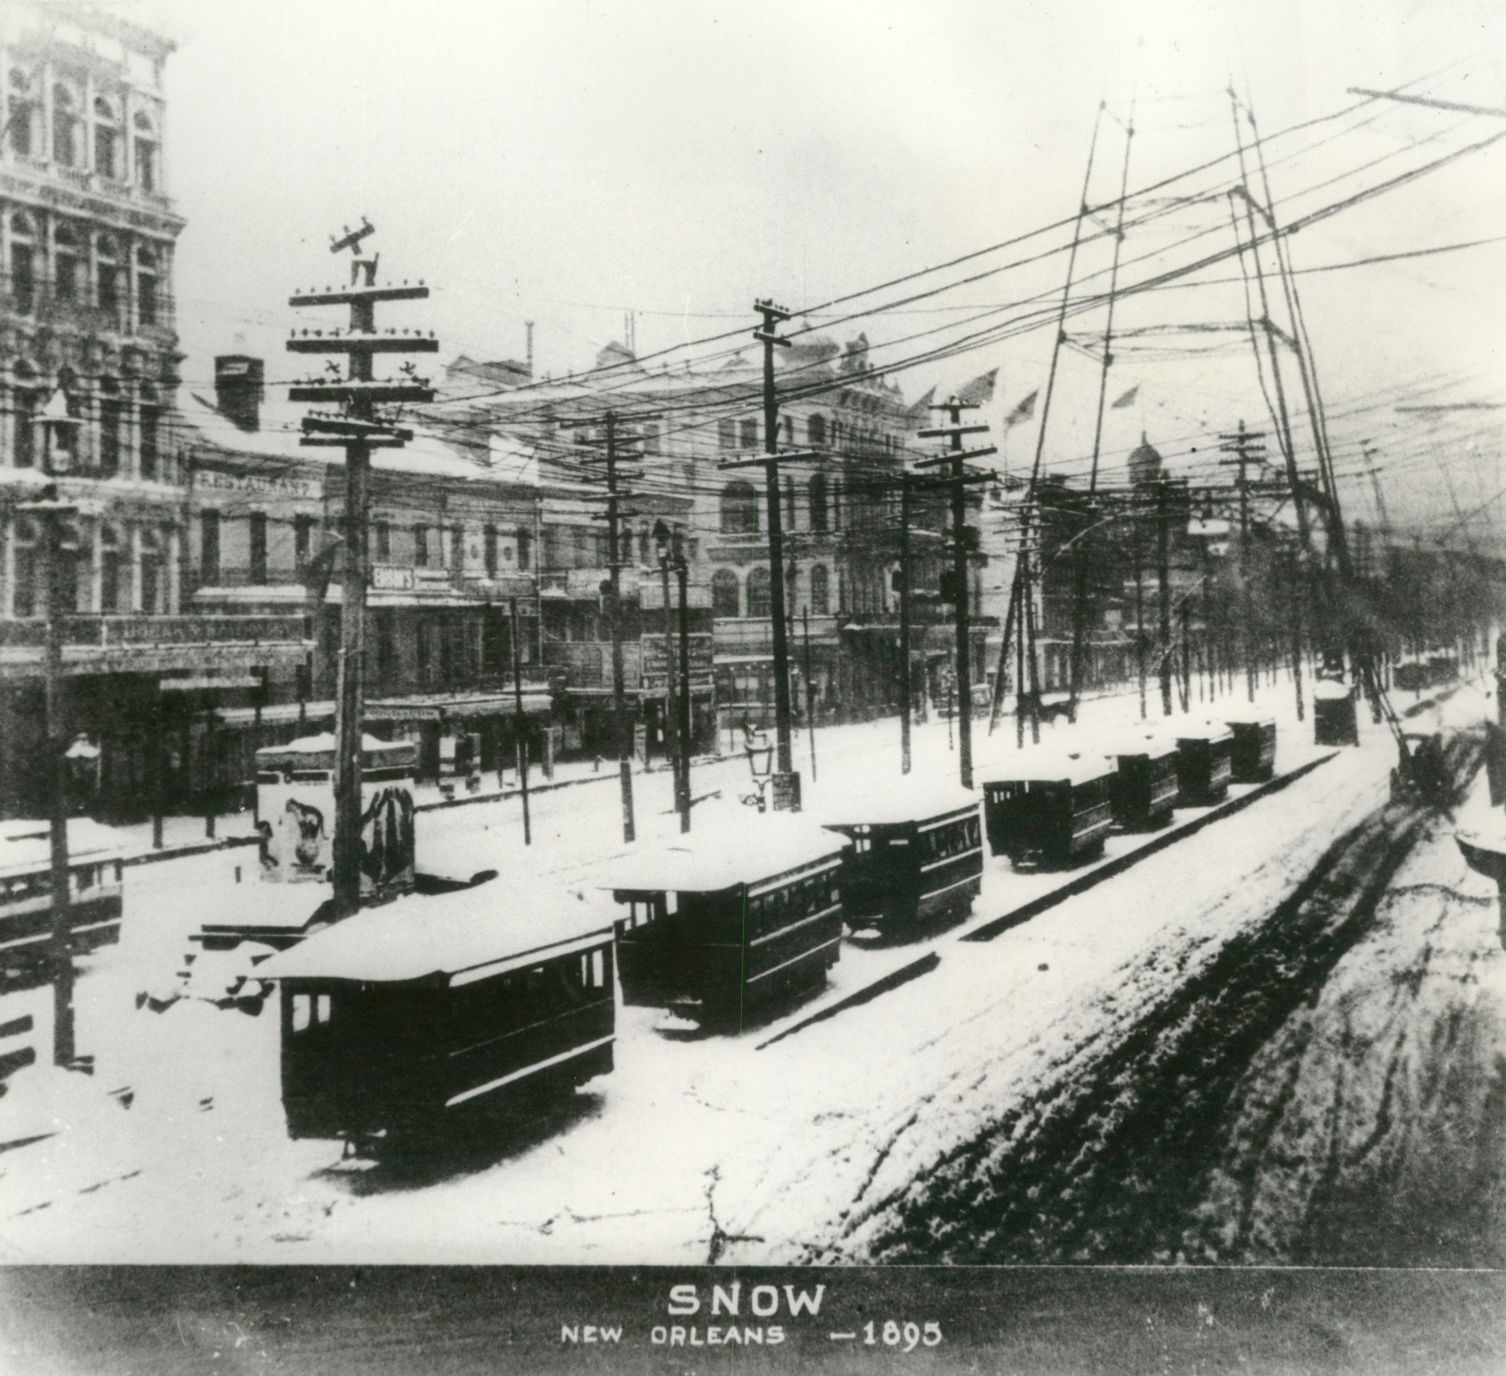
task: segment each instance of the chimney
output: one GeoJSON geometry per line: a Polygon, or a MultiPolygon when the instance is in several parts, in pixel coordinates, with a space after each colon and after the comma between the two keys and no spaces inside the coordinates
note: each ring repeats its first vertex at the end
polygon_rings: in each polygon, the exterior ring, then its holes
{"type": "Polygon", "coordinates": [[[236,354],[216,356],[215,361],[215,388],[217,408],[241,430],[251,432],[259,431],[259,408],[263,398],[264,366],[262,359],[236,354]]]}

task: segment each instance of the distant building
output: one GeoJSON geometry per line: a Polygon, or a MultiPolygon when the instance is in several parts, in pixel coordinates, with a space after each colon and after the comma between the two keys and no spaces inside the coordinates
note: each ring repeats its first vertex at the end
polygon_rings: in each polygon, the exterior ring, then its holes
{"type": "Polygon", "coordinates": [[[202,702],[240,691],[302,658],[301,621],[286,616],[218,618],[186,615],[183,585],[186,490],[176,408],[178,337],[174,327],[173,252],[182,224],[167,194],[163,70],[173,44],[151,31],[88,5],[15,1],[0,9],[0,401],[0,812],[12,815],[44,810],[45,753],[41,742],[46,529],[62,521],[57,608],[64,618],[63,735],[90,738],[77,757],[95,762],[73,801],[108,817],[139,815],[180,790],[186,769],[185,724],[202,702]],[[21,510],[48,481],[71,513],[66,518],[21,510]]]}

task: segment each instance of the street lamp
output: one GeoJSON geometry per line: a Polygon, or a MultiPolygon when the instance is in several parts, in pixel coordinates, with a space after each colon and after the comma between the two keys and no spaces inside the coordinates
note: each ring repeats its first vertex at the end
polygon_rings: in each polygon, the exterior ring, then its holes
{"type": "MultiPolygon", "coordinates": [[[[60,499],[55,483],[46,481],[33,500],[17,503],[17,510],[37,518],[42,530],[44,583],[43,598],[46,627],[44,659],[44,755],[49,814],[51,925],[49,956],[54,994],[54,1063],[67,1068],[76,1057],[73,1008],[74,976],[72,957],[62,695],[62,631],[59,600],[64,522],[79,512],[78,504],[60,499]]],[[[71,468],[72,445],[59,446],[59,437],[75,433],[81,422],[69,414],[67,395],[59,387],[31,423],[37,427],[42,473],[49,480],[71,468]]]]}
{"type": "Polygon", "coordinates": [[[681,549],[679,536],[662,519],[656,521],[653,532],[661,573],[665,613],[666,716],[675,716],[676,749],[673,760],[675,802],[682,833],[690,830],[690,793],[689,770],[690,744],[690,694],[688,628],[688,564],[681,549]],[[677,703],[674,687],[674,664],[670,648],[669,572],[675,571],[678,586],[679,602],[679,670],[680,682],[677,703]]]}

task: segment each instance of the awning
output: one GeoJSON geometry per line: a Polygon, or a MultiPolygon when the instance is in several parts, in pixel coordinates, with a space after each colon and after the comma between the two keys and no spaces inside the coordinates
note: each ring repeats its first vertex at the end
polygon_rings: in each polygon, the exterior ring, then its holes
{"type": "MultiPolygon", "coordinates": [[[[364,714],[367,721],[408,722],[438,721],[442,718],[463,719],[516,715],[516,698],[512,692],[489,692],[469,694],[426,694],[367,701],[364,714]]],[[[552,707],[552,695],[546,691],[533,690],[522,692],[523,714],[527,716],[548,716],[552,707]]]]}
{"type": "MultiPolygon", "coordinates": [[[[300,721],[300,711],[298,703],[266,705],[261,709],[260,720],[263,725],[282,724],[300,721]]],[[[249,707],[221,707],[214,709],[214,716],[225,726],[251,726],[257,721],[256,709],[249,707]]],[[[335,705],[333,701],[318,701],[304,704],[303,718],[309,722],[333,720],[335,705]]]]}

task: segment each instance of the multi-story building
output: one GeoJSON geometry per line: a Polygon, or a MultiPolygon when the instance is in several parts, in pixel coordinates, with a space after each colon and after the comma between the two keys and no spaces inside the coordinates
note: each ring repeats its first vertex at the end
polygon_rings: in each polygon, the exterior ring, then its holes
{"type": "Polygon", "coordinates": [[[0,811],[35,812],[44,807],[45,752],[41,749],[45,626],[49,610],[59,618],[64,648],[61,734],[69,741],[76,803],[113,816],[141,811],[175,790],[183,765],[179,731],[191,702],[238,688],[302,657],[301,622],[285,616],[215,617],[184,615],[182,572],[187,495],[175,404],[178,383],[172,283],[174,241],[184,226],[167,195],[163,69],[173,44],[147,29],[85,5],[18,1],[0,10],[0,80],[3,84],[3,129],[0,133],[0,652],[0,811]],[[51,558],[54,605],[44,605],[51,558]]]}
{"type": "MultiPolygon", "coordinates": [[[[420,774],[433,776],[452,766],[458,740],[473,739],[472,763],[488,770],[512,760],[516,725],[513,611],[518,621],[517,659],[525,718],[547,720],[554,704],[547,669],[541,662],[537,571],[540,525],[536,468],[494,450],[485,457],[421,432],[409,446],[376,451],[371,473],[365,722],[385,737],[405,736],[418,743],[420,774]]],[[[262,360],[231,354],[216,359],[217,391],[213,400],[189,392],[182,407],[189,440],[185,597],[195,608],[227,615],[281,614],[308,617],[309,654],[235,702],[205,703],[196,724],[199,789],[235,784],[251,778],[253,750],[309,729],[327,729],[333,718],[342,595],[340,545],[345,473],[338,450],[300,446],[297,409],[275,402],[263,409],[262,360]]],[[[548,743],[535,728],[530,733],[535,760],[548,743]]]]}
{"type": "MultiPolygon", "coordinates": [[[[777,354],[781,448],[810,451],[810,457],[779,465],[793,704],[803,714],[808,701],[822,719],[848,719],[892,708],[899,699],[898,574],[900,553],[900,473],[917,424],[895,387],[870,369],[862,337],[844,347],[822,336],[804,334],[777,354]]],[[[763,450],[761,361],[741,354],[714,371],[651,369],[617,344],[600,353],[593,374],[581,379],[491,389],[441,408],[458,425],[514,435],[535,446],[546,464],[565,465],[579,478],[578,459],[563,428],[616,410],[645,441],[639,500],[677,498],[683,503],[693,582],[705,588],[712,620],[715,704],[725,721],[769,721],[772,713],[772,639],[765,482],[761,468],[720,470],[719,461],[752,456],[763,450]]],[[[946,506],[934,496],[915,500],[909,520],[913,599],[912,673],[917,691],[940,691],[948,649],[949,608],[938,598],[946,506]]],[[[990,619],[980,615],[973,673],[982,680],[982,639],[990,619]]],[[[979,609],[980,584],[976,568],[968,594],[979,609]]],[[[640,565],[649,568],[645,514],[640,565]]]]}

